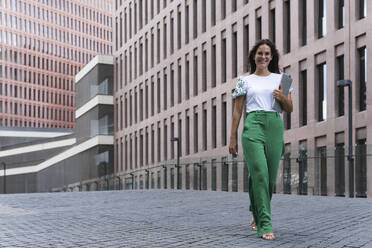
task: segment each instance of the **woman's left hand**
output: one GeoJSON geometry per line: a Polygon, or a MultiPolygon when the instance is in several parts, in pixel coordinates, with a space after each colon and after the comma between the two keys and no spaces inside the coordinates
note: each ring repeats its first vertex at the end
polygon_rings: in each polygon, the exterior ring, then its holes
{"type": "Polygon", "coordinates": [[[276,89],[273,92],[273,94],[274,98],[279,101],[282,102],[285,100],[285,97],[282,90],[282,86],[280,84],[279,89],[280,90],[276,89]]]}
{"type": "Polygon", "coordinates": [[[293,111],[293,104],[292,102],[291,93],[288,94],[288,97],[284,96],[281,85],[279,86],[279,90],[275,89],[273,92],[273,94],[274,98],[280,102],[283,109],[285,111],[289,113],[293,111]]]}

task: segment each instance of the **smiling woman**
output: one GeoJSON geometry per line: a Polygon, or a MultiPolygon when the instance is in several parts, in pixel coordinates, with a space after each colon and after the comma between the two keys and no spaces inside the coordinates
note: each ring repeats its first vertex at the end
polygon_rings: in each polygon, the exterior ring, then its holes
{"type": "Polygon", "coordinates": [[[276,181],[277,172],[280,159],[283,153],[284,142],[283,139],[283,122],[279,114],[273,107],[274,98],[279,102],[283,110],[288,112],[292,112],[293,106],[290,92],[288,97],[284,96],[281,87],[282,74],[280,74],[278,65],[279,59],[278,51],[273,43],[269,40],[260,40],[252,49],[249,54],[249,60],[248,62],[250,74],[249,76],[238,77],[237,86],[232,96],[235,100],[230,140],[229,151],[233,156],[237,156],[237,143],[236,136],[244,104],[245,102],[247,115],[244,126],[242,136],[242,143],[244,156],[248,166],[249,174],[248,180],[249,184],[250,208],[254,218],[251,222],[251,229],[257,230],[259,237],[268,240],[274,240],[275,237],[272,231],[270,202],[276,181]]]}

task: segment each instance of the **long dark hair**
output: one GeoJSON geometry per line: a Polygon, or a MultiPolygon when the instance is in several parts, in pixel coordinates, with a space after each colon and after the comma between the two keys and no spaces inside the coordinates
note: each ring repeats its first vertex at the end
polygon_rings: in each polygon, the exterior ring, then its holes
{"type": "Polygon", "coordinates": [[[258,48],[262,45],[267,45],[270,47],[272,59],[269,64],[268,69],[271,72],[276,73],[280,73],[279,67],[278,62],[279,64],[279,54],[277,49],[274,43],[268,39],[265,39],[258,41],[250,51],[249,53],[248,60],[248,65],[249,71],[252,75],[256,70],[256,66],[254,58],[258,48]]]}

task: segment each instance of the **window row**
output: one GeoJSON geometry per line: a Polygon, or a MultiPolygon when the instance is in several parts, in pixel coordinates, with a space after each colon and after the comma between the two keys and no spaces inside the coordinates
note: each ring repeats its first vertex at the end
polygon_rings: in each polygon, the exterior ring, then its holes
{"type": "MultiPolygon", "coordinates": [[[[221,31],[218,41],[216,36],[212,37],[209,44],[203,43],[198,49],[196,46],[191,54],[187,53],[184,58],[179,58],[170,65],[170,70],[164,67],[163,72],[157,72],[158,75],[163,74],[164,82],[159,82],[163,85],[169,84],[166,81],[167,75],[171,75],[170,84],[178,84],[181,91],[181,85],[185,84],[185,91],[178,93],[178,103],[185,93],[185,99],[189,99],[191,94],[195,96],[200,92],[198,88],[201,83],[201,91],[207,91],[207,86],[214,87],[219,83],[223,83],[227,82],[229,70],[231,73],[230,78],[236,78],[238,74],[238,60],[243,64],[243,72],[248,72],[248,63],[247,59],[249,50],[249,26],[247,23],[241,31],[237,30],[237,24],[231,25],[231,35],[227,35],[226,30],[221,31]],[[238,39],[241,39],[243,46],[238,46],[238,39]],[[211,65],[211,70],[209,75],[207,68],[211,65]],[[201,69],[201,76],[197,71],[201,69]],[[232,61],[226,61],[229,57],[232,61]],[[176,73],[177,81],[174,81],[176,73]],[[191,86],[189,81],[193,81],[191,86]],[[231,44],[229,48],[227,44],[231,44]]],[[[157,49],[155,49],[154,35],[152,33],[150,41],[146,35],[144,42],[140,39],[140,44],[135,43],[133,47],[131,46],[120,55],[115,62],[116,72],[115,89],[117,90],[122,88],[153,67],[155,62],[160,63],[160,51],[159,30],[158,34],[157,49]]],[[[166,42],[164,46],[163,51],[166,51],[166,42]]],[[[174,96],[171,92],[170,97],[174,96]]]]}
{"type": "MultiPolygon", "coordinates": [[[[336,30],[344,28],[346,23],[346,16],[345,1],[343,0],[332,1],[320,0],[311,1],[305,0],[299,0],[299,13],[298,28],[300,40],[300,45],[304,46],[308,43],[307,39],[308,25],[308,21],[307,17],[308,15],[309,4],[314,4],[315,36],[319,39],[325,37],[327,34],[327,9],[333,6],[334,13],[332,10],[336,30]]],[[[290,25],[291,21],[290,17],[291,9],[291,0],[285,0],[284,3],[284,53],[290,52],[291,48],[290,40],[291,34],[291,30],[290,25]]],[[[356,20],[364,19],[367,15],[367,0],[356,0],[349,3],[355,4],[355,14],[356,20]]],[[[275,9],[271,9],[270,15],[275,17],[275,9]]]]}
{"type": "MultiPolygon", "coordinates": [[[[5,48],[3,50],[0,46],[0,58],[5,64],[9,64],[7,63],[22,65],[52,72],[61,73],[65,75],[69,75],[73,76],[77,74],[80,69],[80,66],[72,65],[62,62],[50,59],[29,54],[20,52],[5,48]]],[[[7,72],[5,68],[4,74],[7,78],[7,72]]],[[[23,76],[19,75],[19,79],[23,76]]],[[[0,66],[1,70],[2,68],[1,64],[0,66]]],[[[12,78],[12,75],[8,76],[12,78]]],[[[88,55],[91,57],[93,55],[88,55]]],[[[3,67],[6,68],[6,66],[3,67]]]]}
{"type": "Polygon", "coordinates": [[[85,39],[86,38],[80,39],[82,38],[76,36],[78,43],[78,49],[74,49],[40,40],[27,37],[9,32],[0,30],[0,43],[14,47],[25,48],[44,53],[64,58],[75,61],[81,63],[87,63],[92,55],[84,52],[82,52],[81,46],[84,46],[88,51],[86,52],[93,52],[107,54],[111,54],[112,50],[112,46],[103,43],[98,41],[85,39]],[[80,42],[84,41],[85,46],[80,42]]]}
{"type": "MultiPolygon", "coordinates": [[[[46,8],[40,7],[29,3],[28,5],[26,1],[14,0],[3,0],[2,4],[0,0],[0,6],[17,12],[22,13],[31,17],[50,22],[56,24],[61,24],[63,19],[63,26],[65,23],[64,19],[69,17],[62,16],[63,18],[55,12],[46,8]]],[[[45,1],[43,0],[42,3],[47,5],[54,9],[58,9],[79,17],[84,18],[92,22],[94,22],[108,26],[111,26],[111,17],[90,8],[79,5],[65,0],[60,1],[58,0],[54,0],[45,1]]],[[[111,8],[104,8],[109,13],[111,8]]],[[[101,8],[103,6],[93,6],[97,8],[101,8]]]]}
{"type": "MultiPolygon", "coordinates": [[[[178,137],[180,141],[180,156],[187,155],[198,152],[225,146],[227,145],[227,107],[226,94],[223,94],[219,103],[215,97],[209,102],[204,102],[199,106],[195,106],[191,109],[186,109],[184,113],[180,113],[158,122],[147,127],[126,135],[124,137],[126,152],[125,156],[126,160],[125,164],[133,164],[138,165],[151,164],[175,158],[175,144],[171,143],[171,138],[178,137]],[[140,161],[137,161],[137,155],[139,155],[140,161]]],[[[123,117],[128,110],[122,109],[123,105],[117,103],[116,108],[118,118],[116,127],[122,127],[123,117]]]]}
{"type": "MultiPolygon", "coordinates": [[[[177,49],[181,49],[181,35],[187,45],[190,41],[190,33],[195,40],[199,34],[207,31],[207,11],[211,12],[210,26],[212,27],[216,25],[216,11],[220,9],[220,20],[226,19],[226,13],[227,5],[231,4],[231,11],[234,12],[237,10],[237,0],[223,0],[217,1],[213,0],[210,2],[193,0],[192,3],[185,3],[184,6],[178,5],[176,13],[172,10],[170,12],[168,18],[166,15],[163,19],[163,24],[157,22],[157,29],[160,34],[159,26],[163,25],[164,29],[165,30],[169,24],[170,30],[171,41],[173,41],[173,35],[176,27],[178,40],[177,49]],[[202,14],[202,20],[198,20],[199,8],[202,14]],[[192,21],[192,32],[190,29],[190,21],[192,21]],[[183,24],[186,32],[181,31],[183,24]]],[[[119,14],[115,21],[116,39],[116,50],[129,40],[154,18],[154,0],[148,1],[130,2],[128,7],[124,7],[124,12],[119,14]]],[[[157,0],[157,14],[160,14],[160,0],[157,0]]],[[[166,8],[166,1],[164,1],[163,8],[166,8]]],[[[248,4],[248,0],[244,0],[244,4],[248,4]]],[[[173,45],[171,45],[171,53],[173,53],[173,45]]],[[[164,32],[164,37],[166,37],[166,30],[164,32]]],[[[165,38],[162,42],[163,44],[166,40],[165,38]]]]}
{"type": "Polygon", "coordinates": [[[27,82],[31,84],[38,85],[44,86],[57,89],[61,89],[69,91],[74,91],[74,85],[73,81],[68,79],[69,78],[64,78],[42,74],[37,72],[25,71],[21,69],[14,68],[5,66],[3,71],[2,65],[0,65],[0,75],[3,79],[7,79],[12,80],[19,82],[27,82]]]}
{"type": "MultiPolygon", "coordinates": [[[[116,78],[120,88],[129,83],[161,62],[161,60],[174,53],[175,44],[179,50],[181,47],[181,25],[178,21],[176,36],[174,19],[171,15],[171,18],[164,18],[163,23],[158,23],[156,27],[151,29],[151,31],[146,33],[135,42],[124,50],[116,62],[119,74],[116,78]]],[[[214,85],[216,80],[215,71],[221,72],[221,81],[226,82],[226,67],[231,65],[232,79],[237,75],[238,59],[242,60],[244,72],[248,71],[248,63],[247,59],[249,48],[249,29],[248,16],[243,17],[244,29],[238,29],[236,23],[231,25],[231,35],[227,35],[226,30],[222,30],[217,41],[217,37],[212,37],[210,43],[213,45],[209,48],[205,43],[202,44],[203,54],[206,58],[201,62],[204,63],[210,62],[212,66],[212,75],[208,80],[212,80],[212,85],[214,85]],[[221,57],[221,66],[220,70],[216,69],[216,58],[221,57]],[[242,40],[243,46],[238,46],[238,40],[242,40]],[[225,62],[227,58],[231,58],[232,62],[225,62]],[[239,54],[244,55],[239,59],[239,54]],[[231,47],[226,46],[231,43],[231,47]]],[[[288,19],[290,15],[290,0],[287,0],[283,6],[285,14],[283,22],[284,32],[284,54],[291,51],[290,19],[288,19]]],[[[256,40],[262,39],[262,17],[259,15],[261,7],[255,11],[257,16],[255,24],[256,40]]],[[[270,29],[269,36],[275,42],[276,37],[275,26],[275,8],[272,8],[269,17],[270,29]]],[[[307,40],[306,22],[299,22],[302,29],[300,29],[302,40],[301,45],[306,45],[307,40]]],[[[303,0],[301,9],[306,17],[306,1],[303,0]]],[[[117,39],[123,39],[123,33],[118,33],[117,39]]],[[[124,42],[125,42],[126,31],[124,32],[124,42]]],[[[197,57],[197,50],[193,50],[197,57]]],[[[115,43],[122,44],[121,40],[115,43]]],[[[207,74],[202,78],[207,79],[207,74]]],[[[206,74],[206,69],[202,71],[206,74]]]]}
{"type": "Polygon", "coordinates": [[[55,92],[50,92],[38,89],[34,89],[15,85],[10,85],[6,84],[0,83],[0,96],[4,96],[8,99],[8,97],[12,97],[21,99],[37,101],[40,102],[73,107],[74,105],[74,96],[55,92]]]}
{"type": "Polygon", "coordinates": [[[4,102],[0,100],[0,114],[9,114],[17,116],[18,115],[24,117],[28,117],[41,118],[47,120],[65,121],[70,122],[74,122],[73,115],[73,111],[64,110],[52,108],[53,107],[38,106],[14,102],[4,102]]]}
{"type": "MultiPolygon", "coordinates": [[[[112,41],[112,33],[110,30],[95,26],[91,24],[85,23],[75,20],[75,25],[67,23],[67,27],[71,31],[67,32],[60,29],[46,25],[32,21],[27,20],[20,17],[4,14],[0,13],[0,25],[3,25],[14,30],[18,29],[19,31],[26,32],[30,34],[40,35],[42,37],[51,39],[74,45],[78,45],[77,38],[83,34],[89,34],[89,36],[101,39],[108,41],[112,41]],[[77,35],[71,32],[76,29],[77,35]]],[[[66,28],[65,23],[60,26],[66,28]]]]}
{"type": "Polygon", "coordinates": [[[12,118],[4,118],[0,117],[0,127],[22,127],[43,128],[72,128],[76,125],[72,123],[64,123],[60,121],[42,120],[34,121],[23,120],[19,118],[15,117],[14,119],[12,118]]]}
{"type": "MultiPolygon", "coordinates": [[[[314,99],[308,99],[308,76],[308,68],[307,68],[301,64],[306,64],[306,60],[300,62],[300,69],[299,74],[298,91],[299,126],[303,126],[307,125],[308,119],[308,106],[314,104],[315,118],[319,122],[327,120],[328,103],[330,102],[330,96],[327,92],[329,82],[327,82],[327,64],[325,60],[322,60],[315,65],[315,83],[314,88],[315,90],[314,99]]],[[[362,111],[366,110],[367,93],[367,49],[365,45],[356,50],[356,59],[355,72],[356,80],[353,84],[354,94],[356,101],[356,111],[362,111]]],[[[335,73],[334,77],[335,81],[330,84],[334,85],[334,110],[337,117],[345,115],[345,89],[342,87],[337,87],[336,82],[339,80],[345,79],[344,75],[345,69],[344,54],[340,54],[335,57],[335,73]]],[[[291,113],[287,113],[283,115],[286,129],[291,129],[291,113]]]]}

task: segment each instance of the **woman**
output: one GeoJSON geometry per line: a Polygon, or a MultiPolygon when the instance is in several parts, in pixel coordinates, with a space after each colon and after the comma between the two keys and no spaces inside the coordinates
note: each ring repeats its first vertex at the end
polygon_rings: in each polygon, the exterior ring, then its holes
{"type": "Polygon", "coordinates": [[[286,98],[283,93],[280,86],[281,76],[278,63],[279,59],[278,51],[275,46],[271,41],[266,39],[257,42],[249,54],[249,69],[250,75],[238,78],[237,85],[233,95],[235,101],[229,149],[229,153],[236,157],[238,151],[237,142],[237,131],[241,116],[244,104],[246,105],[246,111],[248,115],[245,122],[242,134],[242,143],[244,156],[249,170],[249,184],[250,210],[253,214],[253,218],[250,226],[253,230],[257,230],[259,237],[268,240],[274,240],[275,236],[272,230],[270,201],[276,180],[278,165],[283,152],[284,145],[283,138],[283,122],[279,114],[272,107],[275,98],[279,102],[283,110],[287,112],[293,112],[293,106],[290,92],[286,98]]]}

